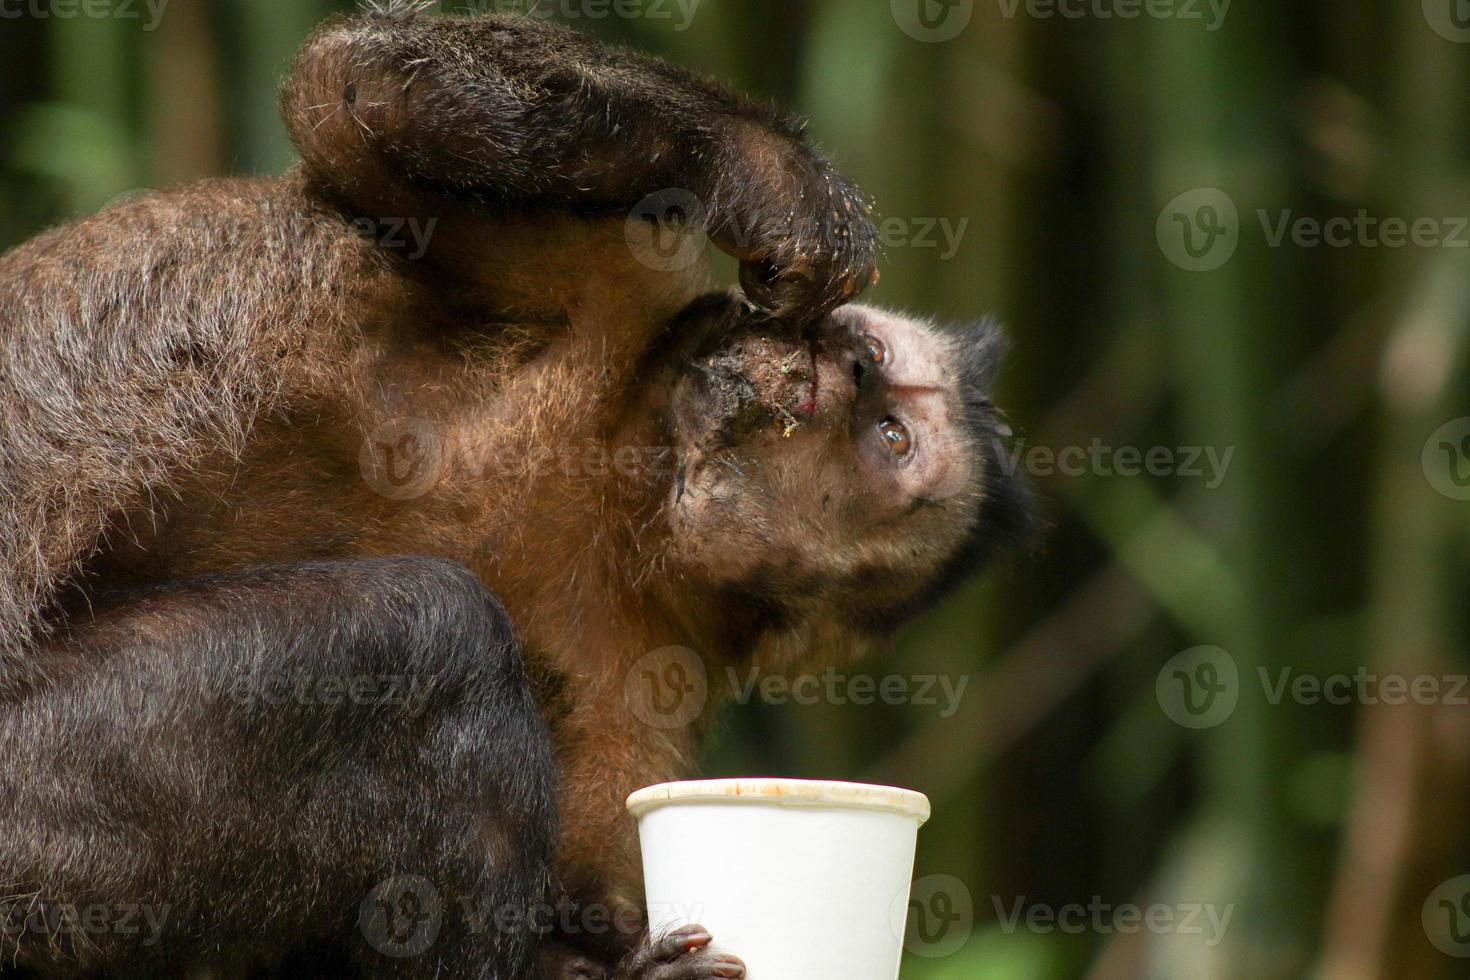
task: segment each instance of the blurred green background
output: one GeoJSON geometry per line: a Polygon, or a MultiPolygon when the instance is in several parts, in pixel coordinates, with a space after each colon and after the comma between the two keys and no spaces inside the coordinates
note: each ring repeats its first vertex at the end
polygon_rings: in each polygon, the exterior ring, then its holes
{"type": "MultiPolygon", "coordinates": [[[[1466,689],[1470,534],[1470,230],[1470,4],[1460,0],[1236,0],[1030,0],[543,0],[537,12],[723,78],[811,117],[813,133],[889,218],[883,278],[870,299],[952,320],[999,314],[1014,341],[1001,396],[1050,521],[1041,549],[968,586],[910,633],[892,658],[843,673],[965,683],[957,708],[915,697],[900,704],[754,704],[730,710],[706,767],[710,773],[805,775],[902,783],[930,794],[936,815],[922,834],[906,978],[1432,978],[1470,975],[1470,864],[1470,689],[1466,689]],[[1279,684],[1347,675],[1433,680],[1439,691],[1392,705],[1389,688],[1357,680],[1339,704],[1279,684]],[[1128,449],[1159,451],[1155,472],[1125,473],[1128,449]],[[1081,467],[1047,462],[1069,446],[1089,451],[1081,467]]],[[[275,87],[300,39],[340,2],[302,0],[90,0],[106,16],[86,16],[79,0],[0,0],[0,247],[139,190],[216,174],[282,171],[294,157],[276,116],[275,87]]]]}

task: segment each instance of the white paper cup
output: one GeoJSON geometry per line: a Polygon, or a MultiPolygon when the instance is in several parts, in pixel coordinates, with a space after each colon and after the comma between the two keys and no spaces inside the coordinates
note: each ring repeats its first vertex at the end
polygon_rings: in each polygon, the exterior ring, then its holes
{"type": "Polygon", "coordinates": [[[712,933],[715,945],[743,958],[750,980],[895,980],[898,974],[918,829],[930,816],[929,800],[920,793],[886,786],[807,780],[749,778],[666,783],[642,789],[628,798],[627,807],[638,818],[650,926],[656,931],[698,922],[712,933]]]}

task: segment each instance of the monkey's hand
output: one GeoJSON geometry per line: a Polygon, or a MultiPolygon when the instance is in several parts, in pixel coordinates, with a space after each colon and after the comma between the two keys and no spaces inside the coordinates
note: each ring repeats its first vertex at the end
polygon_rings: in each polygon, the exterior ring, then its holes
{"type": "Polygon", "coordinates": [[[649,934],[615,966],[609,967],[594,955],[556,944],[544,945],[539,953],[537,980],[739,980],[747,975],[744,964],[732,954],[710,950],[711,934],[702,926],[689,924],[656,938],[649,934]]]}
{"type": "Polygon", "coordinates": [[[776,318],[799,324],[814,322],[876,281],[877,239],[869,206],[854,186],[805,144],[773,130],[744,119],[732,125],[728,139],[735,162],[717,169],[707,226],[711,239],[741,261],[740,282],[749,300],[776,318]]]}
{"type": "Polygon", "coordinates": [[[657,937],[650,936],[621,963],[614,974],[612,980],[722,980],[739,980],[747,974],[742,961],[734,955],[709,949],[713,936],[701,926],[689,924],[657,937]]]}

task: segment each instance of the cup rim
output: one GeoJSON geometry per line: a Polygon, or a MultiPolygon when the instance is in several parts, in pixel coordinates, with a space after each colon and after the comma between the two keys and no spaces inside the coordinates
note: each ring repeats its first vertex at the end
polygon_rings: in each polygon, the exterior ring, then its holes
{"type": "Polygon", "coordinates": [[[742,803],[801,807],[824,806],[893,813],[914,819],[921,825],[929,819],[931,812],[929,799],[921,792],[885,785],[824,780],[759,777],[732,778],[668,782],[649,786],[632,793],[626,800],[626,807],[637,818],[653,809],[675,803],[742,803]]]}

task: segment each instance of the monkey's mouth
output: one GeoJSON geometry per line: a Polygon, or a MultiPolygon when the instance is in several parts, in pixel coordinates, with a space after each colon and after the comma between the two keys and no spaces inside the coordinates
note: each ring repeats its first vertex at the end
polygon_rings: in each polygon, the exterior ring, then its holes
{"type": "Polygon", "coordinates": [[[675,384],[672,401],[675,422],[692,447],[706,452],[730,447],[759,432],[771,431],[789,438],[815,417],[819,404],[819,360],[816,340],[782,335],[770,331],[744,330],[718,339],[716,343],[692,356],[675,384]]]}

